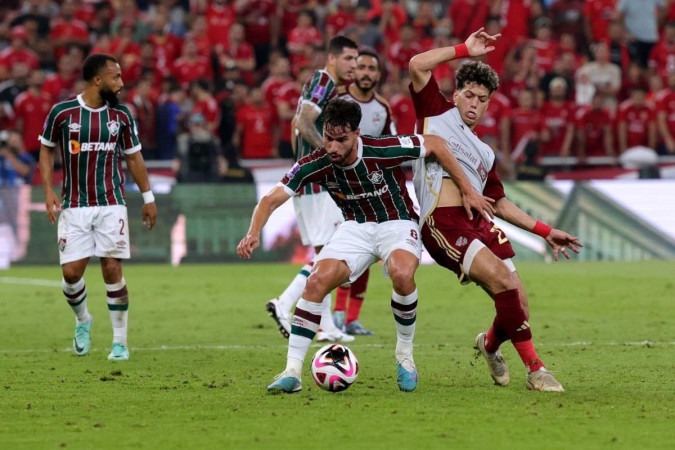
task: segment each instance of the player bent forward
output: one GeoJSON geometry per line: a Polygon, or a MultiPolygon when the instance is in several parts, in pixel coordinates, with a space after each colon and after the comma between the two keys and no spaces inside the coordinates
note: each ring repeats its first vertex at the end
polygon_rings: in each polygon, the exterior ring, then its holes
{"type": "MultiPolygon", "coordinates": [[[[453,181],[454,175],[447,173],[432,160],[418,160],[414,166],[414,183],[421,210],[423,243],[433,258],[441,265],[455,272],[462,283],[475,282],[485,290],[495,303],[496,316],[487,333],[480,333],[476,338],[476,349],[486,358],[491,376],[497,385],[506,386],[509,382],[508,368],[498,347],[504,342],[510,339],[527,369],[526,386],[530,389],[544,391],[564,391],[563,387],[544,366],[534,348],[528,317],[527,300],[523,285],[511,259],[515,254],[506,236],[493,222],[479,214],[468,220],[463,212],[460,192],[453,181]]],[[[560,251],[568,259],[567,248],[578,253],[581,242],[575,237],[537,221],[508,200],[495,169],[495,155],[492,149],[475,135],[473,131],[489,104],[490,96],[498,87],[499,81],[495,72],[487,65],[476,61],[466,63],[457,72],[457,81],[452,104],[443,97],[431,72],[437,65],[458,57],[483,55],[495,48],[490,45],[500,36],[489,36],[480,29],[469,37],[465,43],[455,47],[434,49],[413,57],[410,63],[411,87],[418,123],[424,123],[424,132],[444,136],[463,168],[474,189],[495,200],[496,215],[514,225],[543,237],[553,249],[555,261],[560,251]]]]}
{"type": "Polygon", "coordinates": [[[398,387],[405,392],[417,388],[417,371],[412,357],[418,295],[414,277],[422,250],[416,214],[406,188],[402,164],[406,161],[427,157],[435,158],[443,168],[453,175],[465,196],[466,208],[491,209],[491,204],[473,189],[443,140],[437,136],[417,135],[376,138],[359,136],[360,109],[358,104],[336,98],[326,106],[323,130],[323,146],[297,162],[276,187],[263,197],[255,208],[248,233],[239,243],[237,251],[242,258],[250,258],[253,250],[259,246],[261,230],[274,210],[298,192],[308,183],[316,183],[325,187],[343,213],[345,220],[316,258],[316,263],[294,313],[288,347],[286,368],[267,389],[273,393],[301,391],[302,364],[320,324],[321,301],[326,294],[341,284],[354,281],[372,264],[379,259],[384,260],[384,269],[391,279],[393,288],[391,303],[397,331],[396,357],[398,387]]]}

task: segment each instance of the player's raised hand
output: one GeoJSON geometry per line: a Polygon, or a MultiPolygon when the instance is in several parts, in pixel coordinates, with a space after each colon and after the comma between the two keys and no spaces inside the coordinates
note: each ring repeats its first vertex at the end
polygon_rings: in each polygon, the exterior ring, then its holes
{"type": "Polygon", "coordinates": [[[246,259],[250,259],[253,252],[260,244],[260,240],[259,237],[248,234],[240,241],[237,247],[237,253],[241,258],[246,259]]]}
{"type": "Polygon", "coordinates": [[[495,213],[495,209],[493,205],[494,199],[484,196],[472,189],[467,193],[462,192],[462,201],[465,209],[470,220],[473,219],[472,209],[486,214],[491,218],[493,218],[495,213]]]}
{"type": "Polygon", "coordinates": [[[53,190],[49,189],[46,193],[45,203],[46,209],[46,213],[51,224],[55,223],[56,219],[56,212],[60,211],[61,207],[60,206],[60,201],[58,197],[53,190]]]}
{"type": "Polygon", "coordinates": [[[499,37],[502,37],[500,33],[494,35],[490,35],[484,31],[483,26],[480,29],[470,35],[465,42],[468,52],[470,56],[479,56],[484,55],[496,49],[494,44],[499,37]]]}
{"type": "Polygon", "coordinates": [[[149,231],[152,229],[156,223],[157,213],[156,202],[144,204],[142,209],[143,223],[149,231]]]}
{"type": "Polygon", "coordinates": [[[583,244],[578,238],[558,229],[552,229],[548,236],[545,239],[552,249],[554,261],[558,261],[560,252],[568,260],[570,257],[568,249],[578,254],[583,244]]]}

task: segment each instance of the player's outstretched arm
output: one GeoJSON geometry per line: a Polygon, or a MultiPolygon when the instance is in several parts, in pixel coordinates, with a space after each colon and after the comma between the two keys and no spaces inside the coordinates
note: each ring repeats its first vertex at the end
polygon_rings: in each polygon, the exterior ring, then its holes
{"type": "Polygon", "coordinates": [[[260,244],[260,234],[262,229],[267,222],[272,213],[281,205],[287,201],[290,197],[282,186],[276,186],[270,192],[263,196],[256,206],[253,212],[250,226],[246,235],[241,240],[237,247],[237,254],[242,258],[249,259],[254,251],[260,244]]]}
{"type": "Polygon", "coordinates": [[[413,88],[417,92],[421,91],[428,82],[431,77],[432,70],[441,64],[454,59],[472,56],[480,56],[489,53],[495,49],[494,43],[502,34],[490,35],[485,32],[483,27],[470,35],[464,43],[456,46],[437,48],[416,55],[409,61],[409,72],[413,88]]]}
{"type": "Polygon", "coordinates": [[[558,261],[559,257],[558,254],[561,252],[566,259],[570,259],[570,255],[568,249],[578,254],[583,244],[577,237],[558,229],[553,228],[545,238],[550,247],[552,248],[554,261],[558,261]]]}
{"type": "Polygon", "coordinates": [[[152,192],[146,167],[141,152],[139,151],[125,155],[126,164],[129,172],[133,178],[143,196],[144,202],[142,210],[142,220],[147,229],[150,230],[155,226],[157,215],[157,211],[154,196],[152,192]]]}
{"type": "Polygon", "coordinates": [[[48,220],[53,224],[56,220],[56,212],[60,210],[60,201],[53,189],[53,170],[54,162],[53,149],[42,144],[40,148],[39,161],[39,165],[43,187],[45,191],[45,204],[48,220]]]}
{"type": "Polygon", "coordinates": [[[473,188],[465,174],[461,166],[443,138],[435,135],[423,135],[424,139],[424,147],[426,147],[427,157],[434,157],[438,162],[450,175],[459,188],[462,193],[462,200],[469,219],[473,219],[472,209],[486,213],[493,218],[495,211],[493,205],[494,200],[488,197],[484,197],[473,188]]]}

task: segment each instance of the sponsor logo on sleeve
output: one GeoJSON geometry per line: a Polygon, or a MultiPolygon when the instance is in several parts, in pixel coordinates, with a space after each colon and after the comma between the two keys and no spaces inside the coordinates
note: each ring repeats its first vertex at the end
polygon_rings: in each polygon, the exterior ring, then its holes
{"type": "Polygon", "coordinates": [[[402,148],[414,148],[414,144],[410,136],[399,136],[398,139],[402,148]]]}

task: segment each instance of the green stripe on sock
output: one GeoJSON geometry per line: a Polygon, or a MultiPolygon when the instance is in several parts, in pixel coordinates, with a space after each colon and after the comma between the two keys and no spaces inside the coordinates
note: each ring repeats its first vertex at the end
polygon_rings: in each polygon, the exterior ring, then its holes
{"type": "Polygon", "coordinates": [[[304,277],[309,277],[310,273],[311,272],[306,270],[302,270],[298,273],[301,275],[306,276],[304,277]]]}
{"type": "Polygon", "coordinates": [[[305,337],[311,340],[315,337],[316,333],[306,328],[300,327],[293,325],[292,324],[291,330],[291,334],[299,335],[303,337],[305,337]]]}
{"type": "Polygon", "coordinates": [[[410,319],[404,319],[399,317],[395,315],[395,320],[400,324],[405,326],[409,326],[414,324],[416,320],[416,317],[414,317],[410,319]]]}
{"type": "Polygon", "coordinates": [[[108,304],[108,307],[109,311],[127,311],[129,306],[127,302],[126,304],[108,304]]]}

